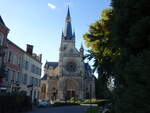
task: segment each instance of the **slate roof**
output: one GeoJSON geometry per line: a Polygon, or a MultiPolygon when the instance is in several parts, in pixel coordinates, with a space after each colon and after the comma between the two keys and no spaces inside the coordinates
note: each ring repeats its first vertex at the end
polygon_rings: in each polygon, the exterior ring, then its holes
{"type": "Polygon", "coordinates": [[[55,68],[58,66],[58,62],[46,62],[44,68],[52,67],[55,68]]]}
{"type": "Polygon", "coordinates": [[[0,14],[0,23],[5,26],[5,24],[0,14]]]}
{"type": "Polygon", "coordinates": [[[68,8],[68,12],[67,13],[65,25],[64,34],[65,38],[64,36],[65,40],[71,40],[73,37],[72,32],[71,19],[69,7],[68,8]]]}

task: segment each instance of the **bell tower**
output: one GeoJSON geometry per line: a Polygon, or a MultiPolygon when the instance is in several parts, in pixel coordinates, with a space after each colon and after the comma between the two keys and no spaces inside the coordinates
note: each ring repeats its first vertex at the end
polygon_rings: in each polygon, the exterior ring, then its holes
{"type": "Polygon", "coordinates": [[[59,51],[59,75],[62,75],[64,72],[64,61],[67,61],[63,59],[68,59],[64,57],[71,56],[69,57],[73,56],[70,54],[79,54],[79,53],[75,46],[75,32],[72,32],[71,18],[70,11],[69,7],[68,6],[67,14],[65,20],[65,27],[63,31],[62,32],[61,39],[61,43],[59,51]]]}
{"type": "Polygon", "coordinates": [[[83,53],[83,49],[82,47],[79,51],[75,46],[75,32],[72,32],[71,18],[70,11],[69,7],[68,6],[67,14],[65,20],[65,27],[63,31],[62,30],[61,41],[59,52],[59,65],[58,63],[59,70],[59,89],[60,98],[64,99],[65,98],[69,99],[69,98],[73,97],[81,99],[83,98],[83,80],[84,70],[83,53]]]}

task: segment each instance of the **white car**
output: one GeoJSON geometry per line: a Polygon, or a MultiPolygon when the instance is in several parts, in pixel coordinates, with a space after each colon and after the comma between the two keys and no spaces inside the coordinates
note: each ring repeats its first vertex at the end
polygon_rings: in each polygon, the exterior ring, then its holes
{"type": "Polygon", "coordinates": [[[38,106],[39,107],[48,107],[50,105],[49,100],[41,100],[43,101],[39,101],[38,106]]]}

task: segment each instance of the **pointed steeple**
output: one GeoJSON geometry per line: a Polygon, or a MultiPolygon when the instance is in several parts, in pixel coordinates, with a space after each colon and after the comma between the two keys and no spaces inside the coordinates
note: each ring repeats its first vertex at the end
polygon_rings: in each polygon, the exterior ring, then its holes
{"type": "Polygon", "coordinates": [[[67,17],[66,15],[65,25],[64,34],[65,40],[71,40],[72,38],[72,32],[71,19],[69,7],[68,6],[67,17]]]}
{"type": "Polygon", "coordinates": [[[66,15],[66,21],[70,21],[71,23],[71,19],[69,7],[68,5],[67,17],[66,15]]]}

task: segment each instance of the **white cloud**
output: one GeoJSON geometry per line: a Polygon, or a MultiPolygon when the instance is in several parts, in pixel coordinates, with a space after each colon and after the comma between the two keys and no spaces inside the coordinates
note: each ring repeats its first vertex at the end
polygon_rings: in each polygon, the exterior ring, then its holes
{"type": "Polygon", "coordinates": [[[55,8],[56,10],[56,6],[54,4],[48,3],[48,7],[54,10],[55,8]]]}

